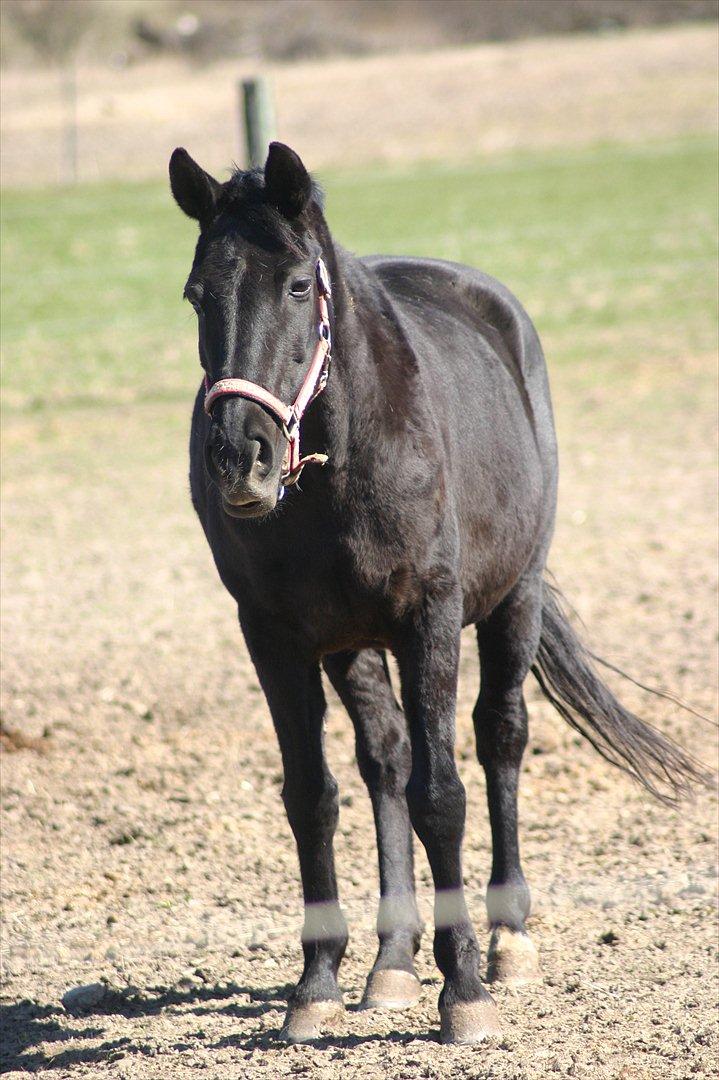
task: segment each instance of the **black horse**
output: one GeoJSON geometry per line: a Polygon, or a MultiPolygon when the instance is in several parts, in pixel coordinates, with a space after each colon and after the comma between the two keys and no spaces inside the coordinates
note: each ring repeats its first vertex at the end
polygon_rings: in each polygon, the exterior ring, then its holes
{"type": "Polygon", "coordinates": [[[200,223],[200,234],[185,294],[198,313],[200,356],[206,379],[195,401],[190,445],[192,497],[223,583],[237,602],[240,624],[272,714],[284,763],[284,804],[297,842],[305,906],[304,971],[292,996],[283,1032],[290,1042],[312,1038],[343,1009],[337,975],[348,937],[339,905],[332,846],[338,815],[338,789],[324,755],[322,665],[356,727],[357,759],[375,811],[380,870],[379,951],[365,989],[365,1006],[403,1007],[416,1001],[420,989],[413,964],[422,931],[414,896],[412,826],[426,849],[436,889],[434,954],[445,979],[439,1003],[443,1041],[476,1042],[498,1030],[495,1007],[480,975],[480,951],[463,896],[461,858],[466,796],[453,759],[460,629],[476,624],[482,685],[473,715],[478,756],[485,770],[493,848],[487,904],[491,927],[488,979],[527,979],[536,972],[536,954],[524,927],[531,901],[520,863],[517,824],[518,775],[528,733],[522,683],[531,668],[551,703],[606,756],[664,799],[677,798],[700,771],[678,747],[623,708],[602,682],[543,576],[554,523],[557,476],[556,444],[545,363],[537,334],[521,305],[504,286],[475,269],[435,260],[386,257],[356,258],[334,243],[323,215],[321,194],[295,152],[273,142],[264,170],[240,171],[221,184],[178,148],[169,163],[172,192],[182,210],[200,223]],[[395,656],[401,677],[401,708],[392,691],[385,650],[395,656]],[[303,442],[313,453],[299,457],[300,418],[303,442]]]}

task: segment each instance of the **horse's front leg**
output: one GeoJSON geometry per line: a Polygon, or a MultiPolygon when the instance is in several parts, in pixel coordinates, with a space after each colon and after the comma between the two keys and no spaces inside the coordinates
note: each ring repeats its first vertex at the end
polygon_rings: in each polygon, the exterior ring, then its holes
{"type": "Polygon", "coordinates": [[[404,707],[410,730],[412,765],[407,797],[412,824],[426,850],[435,885],[435,925],[434,954],[445,981],[439,1000],[442,1040],[448,1042],[475,1043],[499,1032],[495,1006],[480,977],[480,949],[468,914],[463,889],[461,851],[465,817],[465,791],[456,769],[454,755],[456,698],[462,610],[460,590],[450,587],[426,597],[423,607],[404,629],[395,648],[401,675],[404,707]]]}
{"type": "Polygon", "coordinates": [[[384,653],[370,649],[359,652],[346,651],[325,657],[324,667],[355,726],[358,766],[370,794],[376,826],[381,896],[377,924],[380,945],[377,957],[368,978],[363,999],[363,1007],[405,1008],[419,1000],[421,988],[415,972],[413,960],[419,946],[422,927],[415,900],[412,837],[405,792],[410,772],[410,751],[406,720],[394,695],[384,653]]]}
{"type": "Polygon", "coordinates": [[[301,659],[295,643],[280,643],[275,629],[273,638],[263,634],[262,639],[242,626],[277,732],[284,768],[283,800],[298,850],[305,909],[302,943],[304,954],[304,971],[290,999],[282,1035],[288,1042],[302,1042],[319,1036],[322,1028],[338,1018],[344,1007],[337,979],[338,968],[347,944],[347,926],[339,905],[334,862],[333,839],[338,819],[338,786],[329,769],[324,752],[323,727],[326,708],[318,662],[301,659]]]}

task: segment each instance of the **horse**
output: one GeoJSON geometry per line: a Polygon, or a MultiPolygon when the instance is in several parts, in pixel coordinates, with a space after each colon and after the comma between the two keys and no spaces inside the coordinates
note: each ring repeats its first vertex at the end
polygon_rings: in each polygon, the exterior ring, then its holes
{"type": "Polygon", "coordinates": [[[689,754],[626,709],[603,682],[544,572],[553,531],[557,488],[557,450],[546,366],[537,331],[509,289],[475,268],[434,259],[352,255],[334,241],[325,218],[323,193],[293,149],[273,141],[264,168],[237,170],[225,183],[214,179],[181,147],[172,152],[169,170],[172,195],[200,231],[184,295],[197,312],[202,379],[193,408],[190,442],[190,493],[222,581],[237,605],[240,626],[272,716],[284,768],[283,801],[297,847],[304,900],[303,972],[289,1000],[281,1037],[290,1043],[314,1039],[334,1025],[344,1009],[337,973],[349,936],[338,898],[332,841],[338,819],[338,787],[325,759],[323,671],[338,694],[355,728],[357,761],[372,802],[379,859],[378,951],[361,999],[365,1008],[406,1008],[417,1001],[421,990],[414,964],[422,929],[413,883],[413,830],[426,850],[435,889],[434,958],[445,980],[438,1002],[442,1042],[475,1043],[499,1033],[498,1012],[481,974],[480,951],[463,892],[461,853],[466,795],[453,758],[460,630],[476,625],[482,684],[473,714],[477,753],[485,773],[493,854],[486,899],[490,930],[487,982],[527,980],[538,975],[537,952],[526,930],[531,898],[520,861],[517,812],[518,778],[529,725],[522,685],[531,669],[552,705],[604,755],[665,801],[679,799],[702,774],[689,754]],[[386,654],[395,656],[401,686],[401,705],[394,691],[386,654]]]}

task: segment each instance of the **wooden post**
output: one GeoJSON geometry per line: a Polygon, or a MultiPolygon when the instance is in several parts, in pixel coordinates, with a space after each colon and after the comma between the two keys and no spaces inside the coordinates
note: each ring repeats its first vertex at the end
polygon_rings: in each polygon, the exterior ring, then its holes
{"type": "Polygon", "coordinates": [[[270,82],[262,77],[242,80],[239,86],[242,113],[244,117],[244,138],[247,164],[251,167],[264,165],[269,144],[275,137],[275,118],[272,92],[270,82]]]}
{"type": "Polygon", "coordinates": [[[65,161],[64,168],[66,181],[72,184],[77,183],[79,176],[78,141],[77,90],[77,73],[75,64],[72,59],[64,69],[61,77],[62,93],[65,107],[64,130],[63,136],[65,161]]]}

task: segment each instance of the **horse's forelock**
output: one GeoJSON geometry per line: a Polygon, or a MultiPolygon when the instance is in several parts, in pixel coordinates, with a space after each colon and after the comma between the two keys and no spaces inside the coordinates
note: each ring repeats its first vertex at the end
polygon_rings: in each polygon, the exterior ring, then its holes
{"type": "MultiPolygon", "coordinates": [[[[227,215],[239,224],[242,233],[249,242],[284,250],[300,258],[307,253],[306,235],[309,224],[309,215],[304,213],[290,221],[266,200],[264,175],[261,169],[243,170],[238,169],[223,186],[217,204],[218,215],[227,215]]],[[[324,203],[324,196],[320,186],[313,182],[312,202],[321,210],[324,203]]]]}

